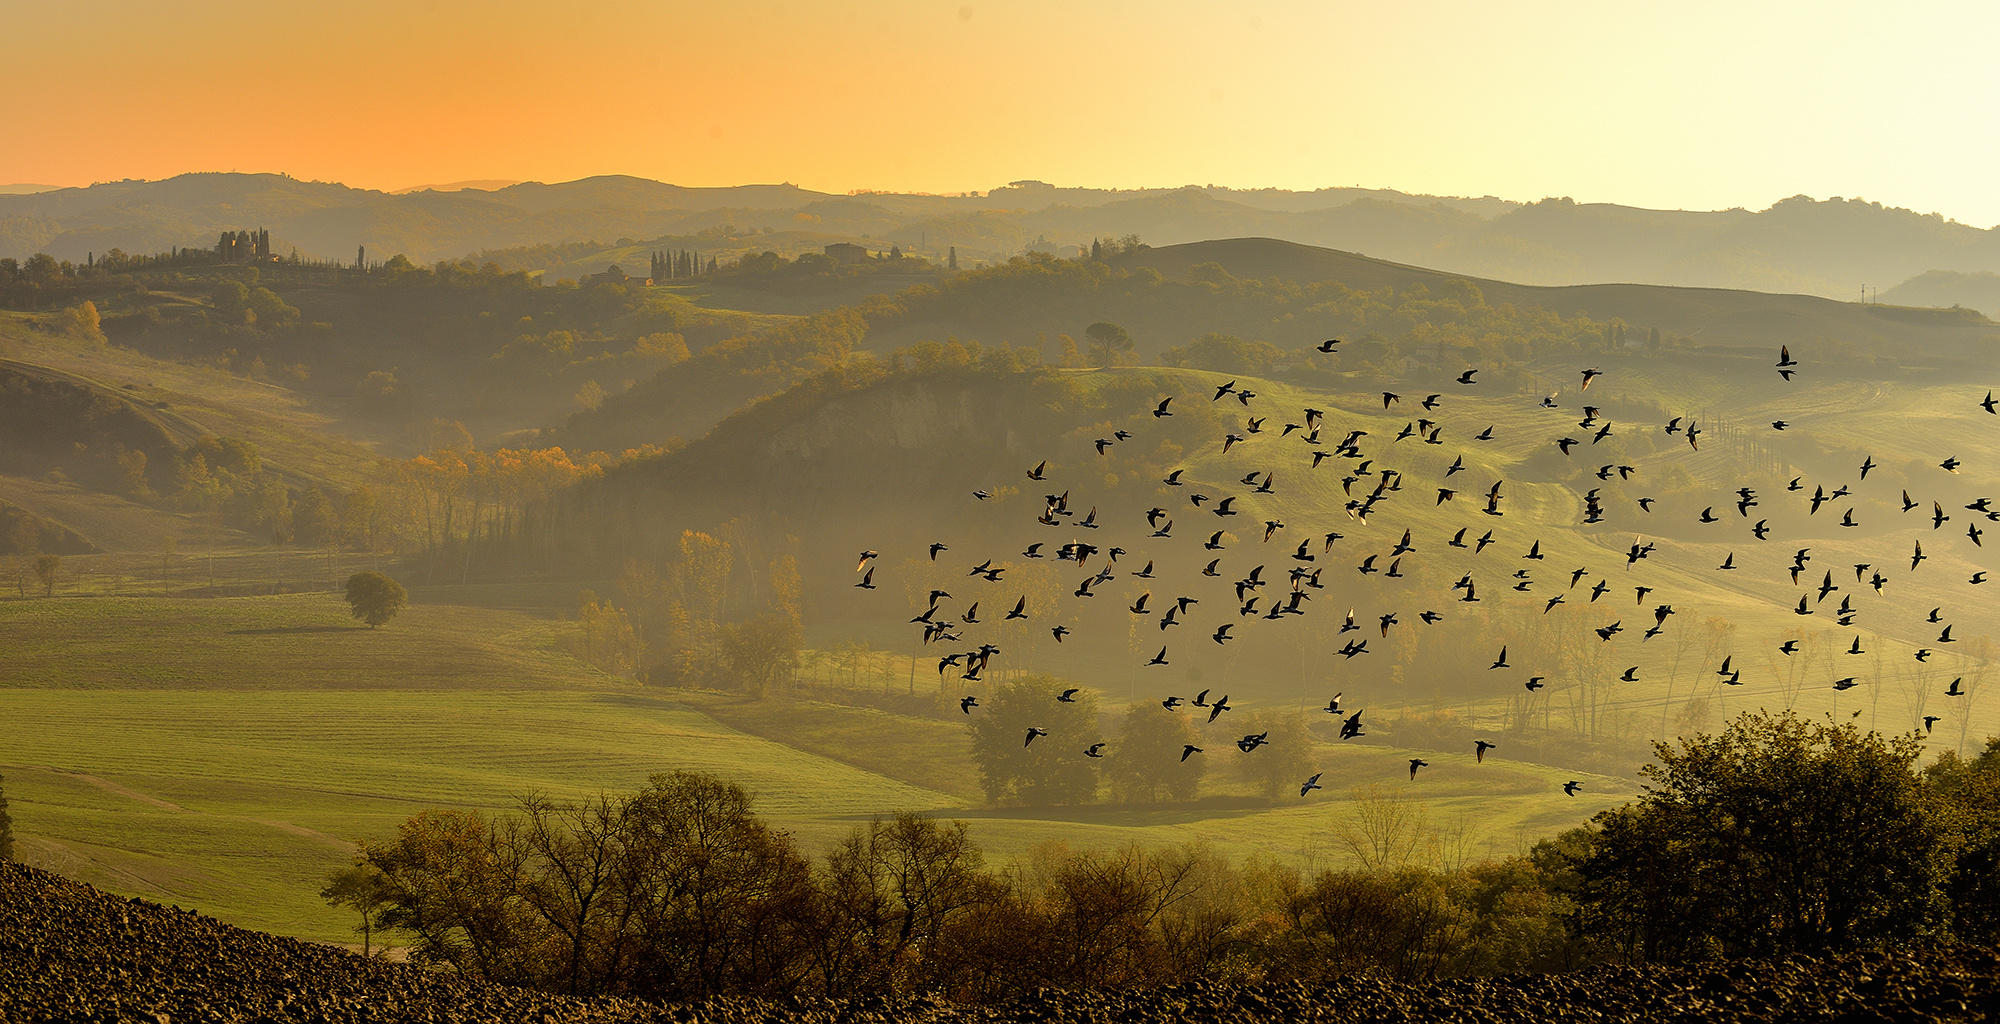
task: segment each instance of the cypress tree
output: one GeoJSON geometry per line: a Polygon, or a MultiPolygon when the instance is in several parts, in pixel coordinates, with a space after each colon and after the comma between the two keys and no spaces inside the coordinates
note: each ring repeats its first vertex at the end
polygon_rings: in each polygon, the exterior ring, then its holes
{"type": "Polygon", "coordinates": [[[950,270],[958,270],[958,263],[954,246],[949,247],[947,266],[950,270]]]}

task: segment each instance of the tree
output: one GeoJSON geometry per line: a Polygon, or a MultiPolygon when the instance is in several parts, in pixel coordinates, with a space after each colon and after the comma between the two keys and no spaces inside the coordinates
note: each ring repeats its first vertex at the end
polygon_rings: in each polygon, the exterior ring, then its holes
{"type": "Polygon", "coordinates": [[[390,891],[386,880],[380,872],[363,859],[348,867],[334,871],[319,895],[331,906],[351,908],[359,913],[360,921],[355,928],[364,939],[364,956],[372,956],[372,933],[379,926],[378,915],[388,902],[390,891]]]}
{"type": "Polygon", "coordinates": [[[1182,346],[1165,349],[1160,355],[1161,365],[1186,367],[1239,375],[1261,375],[1269,373],[1275,362],[1285,355],[1277,346],[1261,341],[1245,342],[1233,335],[1211,332],[1182,346]]]}
{"type": "Polygon", "coordinates": [[[643,661],[643,650],[631,625],[626,611],[586,590],[580,596],[577,617],[576,653],[581,660],[613,675],[633,675],[643,661]]]}
{"type": "Polygon", "coordinates": [[[254,321],[254,315],[249,306],[250,293],[248,287],[239,281],[226,279],[217,282],[211,294],[211,304],[217,317],[225,323],[240,324],[254,321]]]}
{"type": "Polygon", "coordinates": [[[61,566],[62,560],[60,556],[52,554],[44,554],[37,557],[34,563],[34,574],[43,587],[45,597],[51,597],[61,566]]]}
{"type": "Polygon", "coordinates": [[[1186,744],[1200,744],[1200,738],[1187,712],[1171,711],[1153,702],[1131,705],[1124,716],[1115,756],[1105,768],[1115,798],[1123,802],[1150,803],[1165,800],[1187,801],[1195,798],[1210,764],[1206,752],[1181,759],[1186,744]]]}
{"type": "Polygon", "coordinates": [[[623,837],[629,867],[632,933],[637,937],[632,967],[635,995],[690,1001],[731,993],[779,994],[795,986],[806,963],[812,896],[810,865],[797,851],[789,834],[769,828],[750,811],[751,795],[737,785],[695,772],[653,776],[646,788],[625,803],[623,837]]]}
{"type": "Polygon", "coordinates": [[[976,710],[973,726],[973,756],[982,776],[982,787],[996,804],[1011,800],[1030,806],[1085,803],[1095,799],[1098,781],[1094,763],[1083,751],[1098,740],[1096,699],[1086,691],[1067,704],[1056,698],[1070,687],[1062,681],[1043,674],[998,687],[989,700],[976,710]],[[1045,730],[1047,734],[1025,743],[1029,728],[1045,730]]]}
{"type": "Polygon", "coordinates": [[[339,517],[329,496],[317,488],[309,488],[292,504],[291,515],[293,533],[298,543],[303,547],[314,549],[326,549],[338,546],[339,517]]]}
{"type": "Polygon", "coordinates": [[[1426,811],[1400,790],[1372,784],[1367,787],[1353,787],[1345,814],[1335,818],[1332,825],[1333,838],[1365,871],[1380,872],[1407,867],[1419,857],[1429,830],[1426,811]]]}
{"type": "Polygon", "coordinates": [[[53,324],[59,332],[71,337],[101,345],[107,341],[102,331],[99,311],[93,302],[85,301],[79,305],[61,310],[53,317],[53,324]]]}
{"type": "Polygon", "coordinates": [[[538,939],[533,912],[520,904],[524,853],[518,823],[507,818],[491,824],[476,812],[430,809],[400,824],[395,841],[383,844],[364,843],[361,853],[370,866],[381,873],[388,888],[387,905],[378,912],[377,925],[411,934],[410,959],[420,965],[451,968],[454,972],[505,984],[533,984],[537,977],[523,955],[538,939]]]}
{"type": "Polygon", "coordinates": [[[1091,351],[1097,356],[1100,366],[1110,366],[1115,364],[1120,356],[1133,350],[1135,343],[1127,330],[1118,324],[1107,322],[1097,322],[1089,325],[1085,332],[1090,344],[1091,351]]]}
{"type": "Polygon", "coordinates": [[[124,478],[127,493],[140,500],[151,500],[154,496],[146,474],[148,458],[144,450],[128,449],[117,454],[116,461],[124,478]]]}
{"type": "Polygon", "coordinates": [[[1236,724],[1246,734],[1268,733],[1268,742],[1248,752],[1235,751],[1235,768],[1240,777],[1256,786],[1264,796],[1273,799],[1298,797],[1298,787],[1313,773],[1312,740],[1304,715],[1298,709],[1272,709],[1248,714],[1236,724]]]}
{"type": "Polygon", "coordinates": [[[1923,771],[1925,782],[1947,811],[1953,834],[1954,863],[1948,893],[1952,913],[1951,934],[1956,941],[1990,945],[2000,939],[2000,738],[1989,738],[1982,752],[1968,760],[1949,750],[1923,771]]]}
{"type": "Polygon", "coordinates": [[[11,862],[14,858],[14,837],[12,829],[12,822],[4,789],[4,776],[0,776],[0,862],[11,862]]]}
{"type": "Polygon", "coordinates": [[[370,628],[389,622],[404,608],[407,602],[407,593],[401,585],[385,574],[371,570],[351,575],[346,583],[346,597],[354,617],[365,621],[370,628]]]}
{"type": "Polygon", "coordinates": [[[942,980],[953,951],[945,945],[951,929],[981,903],[993,897],[993,884],[983,876],[981,852],[970,843],[964,822],[943,823],[922,815],[899,811],[890,821],[879,817],[853,831],[844,843],[829,852],[823,870],[818,872],[815,957],[827,995],[838,997],[875,992],[902,993],[934,989],[942,980]]]}
{"type": "Polygon", "coordinates": [[[1918,735],[1861,734],[1852,723],[1813,723],[1792,714],[1758,710],[1733,719],[1720,735],[1654,744],[1658,763],[1643,767],[1648,792],[1635,804],[1597,816],[1598,835],[1582,865],[1581,919],[1595,932],[1623,937],[1635,956],[1658,960],[1835,952],[1878,942],[1909,941],[1938,933],[1948,866],[1946,829],[1913,767],[1924,746],[1918,735]]]}
{"type": "Polygon", "coordinates": [[[1066,368],[1080,368],[1084,366],[1084,359],[1073,338],[1066,334],[1059,335],[1059,353],[1060,365],[1066,368]]]}
{"type": "Polygon", "coordinates": [[[718,626],[716,632],[717,654],[746,693],[759,698],[765,696],[774,684],[782,684],[797,672],[801,635],[794,621],[776,612],[767,612],[746,621],[718,626]]]}

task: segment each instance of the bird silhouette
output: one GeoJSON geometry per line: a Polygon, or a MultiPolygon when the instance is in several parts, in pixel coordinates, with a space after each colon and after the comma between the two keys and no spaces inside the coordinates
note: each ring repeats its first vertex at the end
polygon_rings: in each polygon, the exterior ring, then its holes
{"type": "Polygon", "coordinates": [[[1498,745],[1491,742],[1481,739],[1475,741],[1476,763],[1483,763],[1483,757],[1485,752],[1490,749],[1494,749],[1498,745]]]}
{"type": "Polygon", "coordinates": [[[1027,730],[1024,742],[1024,747],[1030,745],[1035,738],[1039,736],[1045,737],[1049,733],[1045,730],[1031,727],[1027,730]]]}

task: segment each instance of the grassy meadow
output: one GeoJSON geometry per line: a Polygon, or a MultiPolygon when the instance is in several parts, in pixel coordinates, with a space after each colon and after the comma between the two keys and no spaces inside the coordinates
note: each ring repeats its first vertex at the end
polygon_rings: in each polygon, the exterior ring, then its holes
{"type": "MultiPolygon", "coordinates": [[[[447,603],[424,593],[390,626],[368,631],[330,594],[208,599],[80,597],[0,602],[0,761],[26,859],[112,890],[209,912],[238,925],[323,941],[349,941],[349,921],[316,898],[326,873],[347,862],[355,838],[389,836],[398,822],[430,806],[503,812],[530,789],[566,799],[634,789],[650,774],[680,769],[715,772],[757,792],[759,810],[818,851],[873,814],[907,808],[966,817],[990,858],[1012,858],[1041,843],[1100,844],[1205,841],[1234,853],[1302,862],[1341,859],[1328,828],[1356,783],[1395,776],[1409,752],[1383,746],[1320,751],[1327,791],[1274,806],[1225,794],[1197,806],[983,810],[959,725],[832,703],[748,702],[722,695],[649,690],[596,673],[553,648],[558,623],[484,594],[485,606],[447,603]]],[[[1474,852],[1504,854],[1631,795],[1630,782],[1500,761],[1473,769],[1467,757],[1430,753],[1423,791],[1434,823],[1474,852]],[[1562,780],[1581,777],[1585,796],[1551,800],[1562,780]]]]}

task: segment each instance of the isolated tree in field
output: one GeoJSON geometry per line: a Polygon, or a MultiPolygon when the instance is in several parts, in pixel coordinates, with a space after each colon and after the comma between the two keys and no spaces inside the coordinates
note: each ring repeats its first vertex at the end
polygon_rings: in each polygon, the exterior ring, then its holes
{"type": "Polygon", "coordinates": [[[1185,746],[1202,742],[1187,712],[1167,710],[1154,701],[1130,706],[1122,721],[1121,732],[1106,770],[1115,798],[1123,802],[1150,803],[1164,800],[1185,801],[1194,799],[1208,770],[1211,756],[1205,753],[1182,758],[1185,746]]]}
{"type": "Polygon", "coordinates": [[[1236,750],[1229,751],[1239,777],[1252,784],[1266,797],[1297,799],[1299,785],[1313,773],[1312,738],[1303,714],[1298,709],[1272,709],[1243,716],[1236,724],[1242,734],[1268,733],[1268,742],[1247,752],[1236,750]]]}
{"type": "Polygon", "coordinates": [[[34,570],[36,577],[43,587],[45,597],[51,597],[62,563],[60,556],[52,554],[38,556],[34,564],[34,570]]]}
{"type": "Polygon", "coordinates": [[[1099,366],[1110,366],[1115,364],[1119,356],[1133,350],[1135,343],[1127,330],[1118,324],[1107,322],[1096,322],[1088,326],[1085,332],[1090,344],[1091,353],[1097,358],[1099,366]]]}
{"type": "Polygon", "coordinates": [[[1099,739],[1097,702],[1086,690],[1069,703],[1056,698],[1071,685],[1042,674],[1001,686],[974,712],[972,753],[982,778],[982,787],[996,804],[1011,800],[1030,806],[1088,803],[1095,799],[1098,783],[1096,765],[1084,751],[1099,739]],[[1044,730],[1047,734],[1026,742],[1029,728],[1044,730]]]}
{"type": "Polygon", "coordinates": [[[362,620],[373,628],[392,620],[407,604],[407,593],[401,585],[385,574],[375,571],[365,571],[353,575],[346,581],[346,597],[354,617],[362,620]]]}
{"type": "Polygon", "coordinates": [[[360,914],[360,923],[355,927],[364,939],[364,956],[372,955],[372,933],[378,926],[378,914],[389,903],[390,891],[387,881],[380,871],[364,860],[333,872],[319,895],[331,906],[353,909],[360,914]]]}

